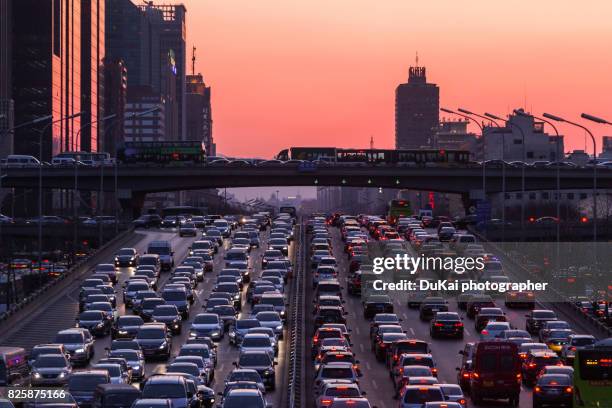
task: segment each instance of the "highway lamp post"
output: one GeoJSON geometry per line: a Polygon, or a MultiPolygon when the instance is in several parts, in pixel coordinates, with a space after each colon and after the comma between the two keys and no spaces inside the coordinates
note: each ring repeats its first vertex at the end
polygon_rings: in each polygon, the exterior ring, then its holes
{"type": "Polygon", "coordinates": [[[74,114],[63,117],[54,121],[52,117],[50,122],[43,127],[39,134],[39,158],[40,162],[38,166],[39,169],[38,174],[38,217],[39,215],[38,224],[38,273],[39,279],[41,278],[42,266],[42,220],[43,216],[42,211],[43,204],[42,189],[42,179],[43,157],[43,137],[47,130],[53,125],[62,121],[76,118],[81,116],[82,112],[79,112],[74,114]]]}
{"type": "MultiPolygon", "coordinates": [[[[593,170],[593,187],[592,191],[593,199],[593,242],[595,257],[595,261],[597,264],[597,215],[598,217],[597,208],[597,166],[595,160],[597,156],[596,141],[592,132],[586,127],[580,124],[549,113],[543,113],[543,117],[554,121],[566,123],[584,130],[590,136],[593,147],[593,158],[594,160],[592,164],[593,170]]],[[[599,119],[592,116],[583,114],[583,118],[590,120],[599,119]]]]}
{"type": "Polygon", "coordinates": [[[547,124],[552,128],[556,136],[556,150],[555,155],[556,167],[555,165],[556,173],[556,198],[557,196],[556,205],[556,247],[557,271],[559,268],[560,243],[561,203],[560,173],[560,164],[562,152],[560,150],[560,136],[558,130],[554,124],[554,123],[544,118],[536,116],[532,114],[526,114],[522,109],[514,110],[515,114],[523,116],[530,116],[547,124]]]}
{"type": "MultiPolygon", "coordinates": [[[[525,169],[526,163],[525,140],[525,136],[524,132],[522,128],[516,124],[509,121],[506,121],[509,125],[519,130],[522,138],[521,142],[522,144],[522,153],[521,176],[521,232],[524,240],[525,234],[525,169]]],[[[499,120],[503,121],[504,119],[490,113],[485,113],[485,117],[486,116],[492,119],[499,120]]]]}
{"type": "MultiPolygon", "coordinates": [[[[505,241],[506,215],[506,207],[505,203],[506,197],[506,187],[505,164],[505,131],[502,135],[502,201],[501,199],[502,207],[502,242],[505,241]]],[[[501,129],[501,125],[491,118],[484,115],[478,114],[466,109],[462,108],[458,108],[457,111],[467,115],[475,116],[485,120],[489,121],[495,125],[499,129],[501,129]]]]}
{"type": "MultiPolygon", "coordinates": [[[[77,204],[80,203],[80,196],[78,192],[78,165],[75,161],[75,164],[74,195],[77,200],[76,203],[73,199],[74,206],[73,210],[74,228],[74,250],[76,250],[78,243],[78,208],[77,204]]],[[[82,126],[78,131],[76,136],[76,140],[79,140],[80,133],[87,127],[91,127],[92,125],[112,119],[116,117],[116,114],[110,114],[99,119],[88,123],[82,126]]],[[[100,229],[100,237],[103,235],[100,229]]],[[[98,202],[100,203],[100,198],[98,198],[98,202]]]]}
{"type": "Polygon", "coordinates": [[[440,110],[444,112],[462,117],[471,121],[475,123],[481,132],[482,152],[483,156],[482,165],[482,180],[483,202],[486,201],[486,160],[485,147],[486,149],[485,141],[483,135],[483,126],[475,119],[468,115],[464,114],[445,108],[440,108],[440,110]]]}

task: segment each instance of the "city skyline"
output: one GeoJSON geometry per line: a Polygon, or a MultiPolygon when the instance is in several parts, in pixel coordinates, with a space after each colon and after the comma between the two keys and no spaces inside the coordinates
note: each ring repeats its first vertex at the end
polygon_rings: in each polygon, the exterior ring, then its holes
{"type": "MultiPolygon", "coordinates": [[[[173,1],[167,3],[183,3],[187,9],[187,44],[198,48],[196,69],[215,90],[212,103],[215,110],[215,137],[220,153],[235,156],[270,157],[282,148],[298,145],[312,146],[325,145],[367,147],[372,135],[375,147],[388,148],[394,146],[394,91],[398,84],[406,82],[418,51],[421,66],[427,67],[428,81],[440,86],[440,105],[452,108],[460,106],[481,112],[488,111],[503,116],[520,107],[538,114],[547,111],[578,120],[582,111],[612,118],[612,83],[607,74],[612,55],[605,53],[607,38],[612,38],[612,28],[606,19],[612,5],[598,0],[589,7],[576,8],[574,3],[545,1],[532,4],[525,1],[491,5],[480,0],[460,5],[448,1],[417,5],[397,0],[374,5],[361,1],[284,3],[277,0],[255,5],[246,1],[218,2],[195,0],[173,1]],[[253,144],[244,140],[259,140],[253,144]]],[[[566,150],[584,149],[584,134],[562,124],[559,129],[567,137],[566,150]]],[[[589,124],[601,144],[601,136],[612,134],[606,127],[589,124]]]]}

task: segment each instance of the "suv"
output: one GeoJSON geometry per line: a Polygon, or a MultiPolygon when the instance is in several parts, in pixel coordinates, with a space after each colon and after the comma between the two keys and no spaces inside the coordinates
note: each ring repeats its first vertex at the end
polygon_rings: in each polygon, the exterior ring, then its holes
{"type": "Polygon", "coordinates": [[[186,381],[182,376],[165,374],[166,375],[155,375],[150,377],[144,384],[142,394],[142,399],[170,399],[172,408],[189,408],[191,401],[194,396],[190,391],[186,381]]]}
{"type": "Polygon", "coordinates": [[[248,368],[256,370],[260,375],[265,385],[266,389],[275,390],[275,371],[274,366],[278,364],[267,351],[258,350],[260,351],[250,350],[248,351],[241,351],[238,362],[235,364],[237,368],[248,368]]]}
{"type": "Polygon", "coordinates": [[[168,332],[166,325],[163,323],[146,323],[141,326],[135,338],[142,350],[144,356],[149,358],[162,357],[167,360],[170,356],[172,348],[172,339],[168,332]]]}
{"type": "Polygon", "coordinates": [[[73,372],[68,382],[68,390],[70,394],[79,407],[91,407],[93,403],[95,391],[98,385],[103,384],[109,384],[111,381],[110,376],[108,371],[103,369],[92,369],[90,370],[73,372]]]}
{"type": "Polygon", "coordinates": [[[56,336],[54,342],[55,343],[63,344],[65,348],[70,354],[70,360],[72,365],[75,366],[79,365],[86,366],[94,355],[94,339],[89,330],[82,328],[73,328],[60,331],[56,336]]]}
{"type": "Polygon", "coordinates": [[[152,241],[148,246],[147,250],[147,254],[155,254],[159,255],[161,265],[161,269],[169,271],[174,265],[174,253],[171,244],[167,241],[152,241]]]}
{"type": "Polygon", "coordinates": [[[529,333],[533,335],[538,334],[540,329],[544,322],[552,320],[557,320],[557,316],[554,312],[550,310],[536,309],[537,310],[532,310],[529,314],[525,315],[526,319],[526,329],[529,333]]]}
{"type": "Polygon", "coordinates": [[[394,310],[393,305],[391,298],[387,295],[371,295],[363,301],[363,314],[364,318],[371,318],[375,315],[379,313],[393,313],[394,310]]]}

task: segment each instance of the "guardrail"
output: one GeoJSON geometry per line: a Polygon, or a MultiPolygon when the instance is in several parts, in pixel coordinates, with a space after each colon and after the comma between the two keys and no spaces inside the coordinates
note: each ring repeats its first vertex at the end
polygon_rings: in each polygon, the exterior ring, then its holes
{"type": "Polygon", "coordinates": [[[38,289],[17,303],[11,306],[12,307],[0,316],[0,325],[20,311],[36,299],[51,289],[70,278],[76,279],[91,268],[92,260],[96,259],[98,254],[106,249],[127,237],[133,231],[133,227],[131,227],[116,236],[112,239],[91,253],[86,257],[73,264],[67,271],[56,278],[49,281],[38,289]]]}
{"type": "MultiPolygon", "coordinates": [[[[599,332],[607,336],[612,336],[612,329],[594,317],[590,316],[586,314],[572,302],[555,302],[551,301],[557,309],[575,315],[583,320],[599,332]]],[[[489,241],[483,235],[472,229],[468,230],[477,237],[481,241],[494,248],[496,252],[502,255],[504,262],[511,264],[516,270],[520,271],[521,274],[526,275],[536,280],[541,278],[521,264],[516,258],[505,252],[497,245],[493,242],[489,241]]],[[[546,292],[552,292],[557,299],[561,299],[564,295],[555,289],[550,287],[546,292]]]]}
{"type": "Polygon", "coordinates": [[[306,235],[304,225],[300,223],[298,226],[299,232],[297,263],[295,271],[293,286],[293,291],[291,299],[292,304],[291,313],[289,368],[289,385],[288,389],[289,393],[289,408],[301,408],[305,406],[304,393],[304,339],[305,317],[304,313],[305,301],[305,289],[304,278],[305,280],[306,235]]]}

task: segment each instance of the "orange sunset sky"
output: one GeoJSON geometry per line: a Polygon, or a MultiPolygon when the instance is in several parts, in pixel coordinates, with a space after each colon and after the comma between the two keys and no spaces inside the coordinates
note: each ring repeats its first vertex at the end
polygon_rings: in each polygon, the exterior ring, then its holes
{"type": "MultiPolygon", "coordinates": [[[[421,64],[427,67],[428,81],[440,85],[441,106],[453,108],[460,106],[481,112],[488,111],[501,116],[520,106],[539,115],[544,111],[578,120],[582,111],[612,119],[612,1],[526,0],[504,1],[467,0],[369,0],[189,0],[168,2],[183,3],[187,9],[188,64],[190,68],[191,46],[197,46],[197,69],[212,87],[214,136],[220,153],[236,156],[270,157],[281,149],[294,145],[367,147],[372,134],[376,147],[394,147],[394,91],[397,84],[407,80],[408,67],[414,62],[417,50],[421,64]]],[[[584,133],[561,124],[560,129],[566,136],[566,150],[584,148],[584,133]]],[[[590,123],[590,127],[598,137],[612,134],[612,127],[590,123]]]]}

